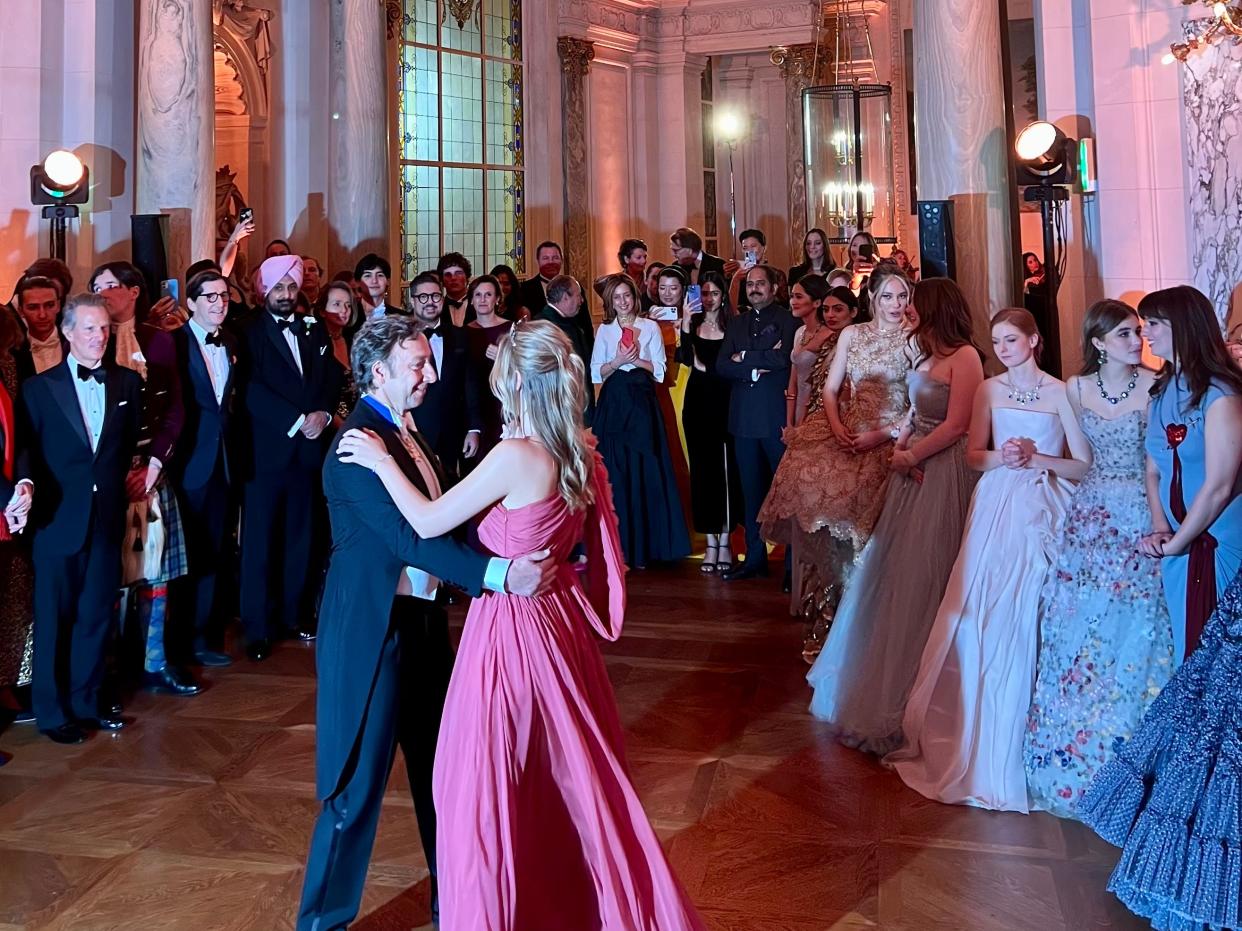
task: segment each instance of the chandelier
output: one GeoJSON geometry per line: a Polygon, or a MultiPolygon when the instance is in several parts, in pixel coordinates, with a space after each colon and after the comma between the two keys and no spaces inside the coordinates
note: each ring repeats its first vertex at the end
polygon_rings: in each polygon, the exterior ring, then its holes
{"type": "Polygon", "coordinates": [[[1191,52],[1226,39],[1238,40],[1242,35],[1242,26],[1237,25],[1242,16],[1242,8],[1222,2],[1210,0],[1182,0],[1183,6],[1189,6],[1199,3],[1211,7],[1212,13],[1211,17],[1195,20],[1187,24],[1188,37],[1185,41],[1172,44],[1170,52],[1165,55],[1163,60],[1167,65],[1174,60],[1185,62],[1191,52]]]}
{"type": "Polygon", "coordinates": [[[807,227],[824,229],[833,243],[847,243],[857,232],[870,231],[879,242],[895,242],[891,119],[892,85],[877,83],[866,5],[860,0],[822,0],[816,31],[811,79],[830,73],[832,81],[805,88],[802,97],[805,178],[807,186],[807,227]]]}

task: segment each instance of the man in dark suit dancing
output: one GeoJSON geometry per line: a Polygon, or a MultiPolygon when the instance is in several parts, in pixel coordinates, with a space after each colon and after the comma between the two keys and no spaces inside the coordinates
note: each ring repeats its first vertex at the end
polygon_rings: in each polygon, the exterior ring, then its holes
{"type": "Polygon", "coordinates": [[[302,260],[292,254],[265,259],[257,274],[266,304],[243,331],[241,341],[244,364],[244,408],[247,421],[244,506],[241,536],[241,613],[249,658],[258,662],[270,655],[272,637],[289,636],[314,639],[303,619],[309,617],[308,592],[313,590],[312,551],[314,500],[319,493],[319,476],[330,435],[325,433],[338,400],[343,373],[332,352],[325,327],[294,313],[302,277],[302,260]]]}
{"type": "Polygon", "coordinates": [[[746,538],[745,562],[723,576],[728,582],[768,574],[766,550],[758,525],[758,515],[785,447],[780,437],[786,420],[785,392],[789,381],[790,356],[797,321],[785,307],[775,303],[776,273],[769,265],[758,265],[747,273],[745,285],[752,309],[729,323],[717,362],[717,372],[732,381],[728,426],[735,442],[735,452],[744,498],[746,538]]]}
{"type": "Polygon", "coordinates": [[[187,302],[192,314],[187,324],[173,333],[185,419],[172,460],[172,478],[179,493],[191,574],[176,581],[180,617],[187,619],[187,628],[177,640],[178,653],[190,654],[196,663],[207,666],[225,666],[232,660],[214,648],[222,634],[218,587],[230,517],[236,519],[230,459],[230,423],[236,386],[237,338],[223,326],[229,310],[229,282],[217,270],[209,269],[196,274],[187,284],[187,302]]]}
{"type": "Polygon", "coordinates": [[[25,382],[21,396],[23,425],[36,495],[31,521],[34,528],[35,610],[32,698],[39,729],[57,743],[80,743],[89,729],[119,730],[125,723],[100,709],[99,690],[103,678],[106,642],[121,581],[121,552],[128,496],[126,480],[134,463],[142,416],[142,381],[138,373],[103,362],[110,334],[110,317],[102,296],[83,294],[72,298],[65,307],[62,328],[69,350],[63,362],[25,382]]]}
{"type": "MultiPolygon", "coordinates": [[[[357,915],[382,801],[397,745],[401,745],[427,863],[435,874],[435,820],[431,788],[433,756],[453,658],[445,613],[434,601],[440,579],[477,596],[487,589],[527,595],[542,591],[555,578],[556,568],[546,551],[512,561],[485,557],[452,538],[418,538],[373,472],[338,460],[335,443],[322,468],[333,533],[333,550],[321,611],[317,653],[318,675],[316,764],[317,792],[322,804],[312,837],[297,925],[299,931],[344,928],[357,915]]],[[[442,481],[430,449],[403,415],[418,404],[436,377],[427,340],[409,318],[390,317],[371,323],[356,336],[352,351],[352,369],[363,398],[342,426],[377,432],[410,481],[429,497],[438,497],[442,481]]]]}

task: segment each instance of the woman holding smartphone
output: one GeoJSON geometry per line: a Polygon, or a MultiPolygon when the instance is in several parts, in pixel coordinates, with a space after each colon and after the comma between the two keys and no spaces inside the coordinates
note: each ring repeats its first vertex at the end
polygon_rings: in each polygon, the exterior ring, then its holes
{"type": "Polygon", "coordinates": [[[701,571],[707,574],[726,571],[733,565],[729,537],[743,515],[743,503],[728,423],[731,383],[716,373],[716,362],[727,326],[734,314],[726,292],[725,278],[718,271],[704,273],[700,282],[702,302],[698,313],[686,308],[679,325],[681,341],[675,358],[690,370],[685,395],[682,416],[690,467],[690,500],[694,530],[706,536],[707,544],[701,571]]]}
{"type": "Polygon", "coordinates": [[[640,295],[634,281],[625,274],[610,275],[603,286],[604,322],[598,329],[591,359],[592,384],[602,385],[593,426],[613,490],[623,551],[630,566],[641,569],[653,561],[666,562],[682,559],[690,553],[690,542],[655,387],[665,376],[667,357],[659,325],[640,314],[640,295]]]}

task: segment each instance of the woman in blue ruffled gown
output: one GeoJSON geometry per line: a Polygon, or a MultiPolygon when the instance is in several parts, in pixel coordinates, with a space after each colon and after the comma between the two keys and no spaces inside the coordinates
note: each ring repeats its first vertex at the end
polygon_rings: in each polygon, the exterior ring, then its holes
{"type": "Polygon", "coordinates": [[[1156,374],[1141,365],[1142,345],[1140,319],[1130,306],[1115,300],[1101,300],[1088,309],[1083,326],[1084,370],[1067,382],[1067,394],[1091,447],[1092,465],[1076,491],[1058,537],[1056,563],[1045,584],[1041,602],[1040,641],[1035,692],[1028,715],[1024,757],[1031,807],[1070,818],[1094,775],[1126,741],[1173,671],[1172,627],[1161,584],[1160,563],[1140,553],[1139,543],[1150,522],[1144,483],[1144,437],[1149,393],[1156,374]]]}
{"type": "Polygon", "coordinates": [[[1242,577],[1238,575],[1227,588],[1202,635],[1198,648],[1167,684],[1132,737],[1112,762],[1100,770],[1081,802],[1076,816],[1109,842],[1124,849],[1107,887],[1132,911],[1148,919],[1157,931],[1195,931],[1242,927],[1239,887],[1242,879],[1242,577]]]}

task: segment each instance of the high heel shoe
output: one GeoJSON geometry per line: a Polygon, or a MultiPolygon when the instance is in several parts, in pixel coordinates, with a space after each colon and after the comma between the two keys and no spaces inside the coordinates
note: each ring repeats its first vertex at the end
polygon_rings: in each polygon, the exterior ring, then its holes
{"type": "Polygon", "coordinates": [[[718,568],[717,558],[713,558],[713,554],[718,553],[720,547],[709,545],[706,549],[705,555],[700,570],[701,573],[710,574],[717,572],[718,568]]]}
{"type": "Polygon", "coordinates": [[[719,554],[716,563],[716,573],[722,573],[731,571],[734,565],[733,559],[730,546],[726,545],[722,545],[718,547],[719,554]]]}

